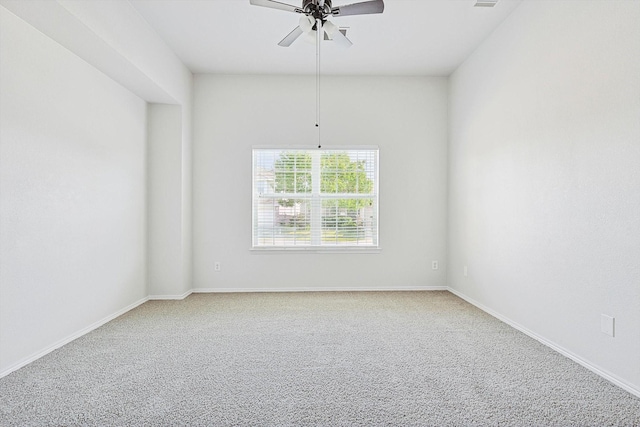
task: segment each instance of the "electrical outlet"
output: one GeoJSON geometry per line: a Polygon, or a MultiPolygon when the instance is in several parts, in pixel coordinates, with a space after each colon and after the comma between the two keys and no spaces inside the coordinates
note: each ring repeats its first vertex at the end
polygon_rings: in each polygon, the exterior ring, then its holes
{"type": "Polygon", "coordinates": [[[463,271],[464,277],[467,277],[468,275],[468,268],[466,265],[463,267],[463,271]]]}
{"type": "Polygon", "coordinates": [[[612,337],[616,336],[615,335],[615,319],[614,317],[603,314],[601,314],[601,331],[606,334],[612,337]]]}
{"type": "Polygon", "coordinates": [[[221,271],[221,266],[220,262],[215,262],[214,265],[214,271],[219,272],[221,271]]]}
{"type": "Polygon", "coordinates": [[[438,270],[439,266],[438,261],[432,261],[432,269],[434,270],[438,270]]]}

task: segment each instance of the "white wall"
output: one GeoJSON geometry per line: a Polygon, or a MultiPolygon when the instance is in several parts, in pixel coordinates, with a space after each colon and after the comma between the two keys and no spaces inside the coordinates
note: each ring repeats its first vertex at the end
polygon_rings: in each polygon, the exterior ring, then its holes
{"type": "Polygon", "coordinates": [[[314,254],[304,253],[256,254],[250,252],[251,240],[251,146],[274,144],[317,146],[315,124],[315,78],[307,76],[226,76],[196,75],[194,88],[194,289],[286,289],[357,288],[364,289],[445,286],[446,217],[447,83],[446,78],[402,77],[322,77],[322,139],[324,145],[379,145],[380,152],[380,254],[314,254]],[[442,267],[437,271],[431,270],[431,260],[440,260],[442,267]],[[221,272],[214,272],[213,261],[221,261],[221,272]]]}
{"type": "Polygon", "coordinates": [[[155,155],[151,160],[148,190],[157,195],[167,185],[179,188],[181,192],[148,210],[150,218],[149,235],[153,237],[164,237],[170,229],[180,233],[178,246],[173,245],[172,239],[156,239],[152,242],[154,250],[148,253],[150,265],[150,289],[154,296],[171,297],[183,295],[191,289],[191,129],[192,74],[128,1],[96,0],[92,1],[56,0],[0,0],[1,5],[105,74],[146,101],[153,104],[169,104],[179,106],[181,113],[180,124],[183,133],[170,140],[162,137],[157,143],[152,139],[148,141],[155,155]],[[161,167],[153,163],[156,158],[164,158],[163,166],[178,172],[168,174],[156,173],[161,167]],[[175,261],[166,264],[166,253],[173,253],[175,261]],[[177,181],[169,183],[167,179],[169,175],[177,181]],[[166,243],[171,243],[170,247],[158,247],[166,243]],[[179,215],[170,214],[177,211],[179,215]]]}
{"type": "Polygon", "coordinates": [[[450,224],[449,283],[455,290],[611,376],[629,389],[640,390],[640,169],[640,1],[546,2],[524,2],[450,78],[450,224]],[[600,317],[602,313],[616,317],[615,339],[600,332],[600,317]],[[468,277],[463,276],[463,266],[468,264],[468,277]]]}
{"type": "Polygon", "coordinates": [[[148,292],[153,297],[179,295],[184,291],[176,288],[176,284],[182,283],[183,262],[182,221],[182,209],[180,201],[182,197],[182,166],[180,160],[182,156],[180,142],[182,138],[182,113],[180,105],[150,104],[148,108],[148,130],[147,173],[149,185],[147,197],[148,219],[148,292]]]}
{"type": "MultiPolygon", "coordinates": [[[[158,104],[150,107],[148,176],[149,205],[148,210],[149,230],[148,253],[149,290],[151,298],[173,298],[183,296],[190,291],[192,283],[191,276],[192,253],[191,230],[192,208],[191,195],[191,140],[192,74],[138,12],[133,5],[126,1],[95,0],[91,1],[58,0],[58,8],[63,9],[75,20],[80,21],[82,27],[88,29],[96,40],[94,45],[87,46],[86,40],[75,37],[65,41],[65,45],[108,75],[151,103],[158,104]],[[162,127],[171,126],[181,132],[163,133],[162,127]],[[142,90],[151,85],[157,90],[142,90]],[[137,74],[142,74],[141,78],[133,79],[137,74]],[[166,94],[171,100],[165,99],[161,94],[166,94]],[[160,132],[154,132],[158,125],[160,132]]],[[[54,38],[64,38],[64,33],[68,28],[69,17],[64,24],[47,29],[54,38]]],[[[29,6],[11,4],[13,8],[30,16],[38,12],[23,11],[29,6]]],[[[43,6],[40,2],[48,0],[39,0],[36,9],[41,10],[43,6]]],[[[50,17],[48,13],[41,26],[45,26],[50,17]]]]}
{"type": "Polygon", "coordinates": [[[0,233],[0,372],[5,372],[74,334],[146,298],[145,255],[145,166],[146,110],[145,102],[0,6],[0,233]]]}

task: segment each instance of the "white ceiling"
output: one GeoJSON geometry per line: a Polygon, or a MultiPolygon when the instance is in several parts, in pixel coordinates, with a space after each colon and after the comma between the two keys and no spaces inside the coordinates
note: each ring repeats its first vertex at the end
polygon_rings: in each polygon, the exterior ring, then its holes
{"type": "MultiPolygon", "coordinates": [[[[500,0],[494,8],[474,7],[475,0],[385,0],[384,14],[330,18],[336,25],[349,28],[347,35],[355,45],[346,49],[329,41],[323,42],[321,52],[322,74],[367,75],[422,75],[445,76],[451,74],[496,27],[520,4],[521,0],[500,0]]],[[[300,39],[287,49],[276,44],[298,25],[299,14],[250,5],[249,0],[130,0],[132,4],[193,73],[244,74],[311,74],[315,72],[315,46],[300,39]]],[[[333,0],[333,6],[355,3],[359,0],[333,0]]],[[[279,0],[299,7],[302,0],[279,0]]]]}

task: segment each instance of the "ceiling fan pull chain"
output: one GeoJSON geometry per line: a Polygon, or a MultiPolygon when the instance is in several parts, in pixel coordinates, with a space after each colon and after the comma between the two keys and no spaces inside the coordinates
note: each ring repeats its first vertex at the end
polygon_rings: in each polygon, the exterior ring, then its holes
{"type": "Polygon", "coordinates": [[[320,61],[321,37],[323,36],[323,32],[322,23],[321,19],[316,19],[316,126],[318,130],[318,148],[321,148],[320,125],[320,61]]]}
{"type": "Polygon", "coordinates": [[[274,0],[251,0],[249,4],[297,13],[302,15],[299,20],[299,25],[279,42],[278,46],[288,47],[302,35],[306,34],[305,38],[309,39],[315,30],[316,42],[316,119],[315,126],[318,131],[318,149],[322,148],[321,143],[320,117],[321,111],[321,78],[320,74],[321,66],[320,54],[321,42],[325,36],[324,24],[327,23],[327,40],[331,40],[344,47],[348,47],[353,44],[346,36],[346,32],[341,32],[339,27],[326,19],[330,16],[335,17],[355,15],[375,14],[384,12],[384,0],[366,0],[342,6],[333,7],[332,0],[301,0],[302,8],[274,0]]]}

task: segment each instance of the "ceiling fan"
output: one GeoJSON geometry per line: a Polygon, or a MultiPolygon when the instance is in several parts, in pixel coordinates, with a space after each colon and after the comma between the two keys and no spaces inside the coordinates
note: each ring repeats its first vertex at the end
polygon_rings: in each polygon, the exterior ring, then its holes
{"type": "Polygon", "coordinates": [[[384,10],[384,4],[383,0],[373,0],[333,7],[331,0],[302,0],[302,6],[299,7],[272,0],[250,0],[250,4],[260,6],[301,14],[299,25],[281,41],[278,44],[279,46],[288,47],[305,32],[310,40],[316,39],[318,25],[324,33],[326,38],[333,40],[347,48],[353,44],[340,29],[334,24],[326,19],[330,16],[335,17],[382,13],[384,10]]]}

